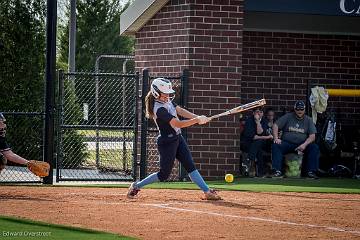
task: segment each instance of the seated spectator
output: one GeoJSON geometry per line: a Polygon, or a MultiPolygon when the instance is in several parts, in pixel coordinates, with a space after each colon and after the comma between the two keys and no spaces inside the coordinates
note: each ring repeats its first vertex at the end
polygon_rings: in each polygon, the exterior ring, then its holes
{"type": "MultiPolygon", "coordinates": [[[[270,140],[267,140],[264,147],[264,151],[267,153],[269,153],[264,156],[264,160],[265,170],[266,176],[271,176],[272,165],[271,154],[272,143],[273,143],[272,139],[268,139],[270,140]]],[[[267,126],[266,131],[267,135],[271,135],[273,136],[272,132],[272,128],[276,120],[275,111],[270,107],[271,108],[267,108],[265,112],[265,118],[267,122],[267,126]]]]}
{"type": "Polygon", "coordinates": [[[267,122],[263,116],[263,111],[261,107],[253,108],[253,115],[246,120],[245,125],[245,129],[244,129],[242,142],[243,142],[242,150],[248,153],[247,163],[255,162],[256,158],[257,166],[256,176],[263,176],[264,172],[263,155],[263,149],[267,139],[272,139],[272,135],[267,135],[266,131],[267,127],[267,122]]]}
{"type": "Polygon", "coordinates": [[[304,154],[303,165],[304,167],[304,162],[306,162],[307,177],[318,179],[316,172],[318,169],[320,152],[318,147],[314,142],[315,140],[316,128],[311,118],[305,115],[305,105],[303,101],[297,101],[294,106],[294,112],[288,113],[277,120],[273,126],[274,143],[272,146],[272,166],[275,172],[274,176],[277,177],[282,176],[282,172],[283,156],[288,153],[292,152],[296,152],[299,154],[304,154]],[[279,130],[282,130],[282,135],[279,139],[279,130]]]}
{"type": "MultiPolygon", "coordinates": [[[[267,135],[271,135],[273,136],[272,128],[276,120],[276,118],[274,110],[271,108],[267,108],[265,112],[265,118],[267,123],[266,130],[267,135]]],[[[267,141],[265,148],[266,153],[267,152],[271,152],[271,149],[272,141],[267,141]]]]}

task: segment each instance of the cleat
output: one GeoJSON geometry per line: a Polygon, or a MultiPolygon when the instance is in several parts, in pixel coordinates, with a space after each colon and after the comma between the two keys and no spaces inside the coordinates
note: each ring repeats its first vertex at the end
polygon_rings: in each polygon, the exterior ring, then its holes
{"type": "Polygon", "coordinates": [[[212,189],[211,188],[208,192],[204,193],[204,195],[200,198],[203,200],[222,200],[222,198],[218,195],[216,191],[212,189]]]}
{"type": "Polygon", "coordinates": [[[276,178],[277,176],[277,178],[282,177],[283,177],[283,175],[281,171],[277,170],[273,175],[274,176],[271,176],[276,178]]]}
{"type": "Polygon", "coordinates": [[[132,199],[135,198],[135,197],[138,193],[140,190],[137,186],[136,188],[136,183],[138,182],[133,182],[130,186],[128,190],[127,197],[128,198],[132,199]]]}
{"type": "Polygon", "coordinates": [[[316,174],[315,172],[310,171],[307,173],[307,177],[313,179],[319,179],[319,178],[316,174]]]}

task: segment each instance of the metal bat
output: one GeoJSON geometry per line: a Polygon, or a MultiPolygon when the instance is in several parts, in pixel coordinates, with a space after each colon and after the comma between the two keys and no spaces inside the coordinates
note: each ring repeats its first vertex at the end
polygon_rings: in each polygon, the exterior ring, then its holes
{"type": "Polygon", "coordinates": [[[208,117],[212,120],[219,117],[224,116],[241,112],[258,107],[262,106],[266,104],[266,100],[264,99],[260,99],[262,100],[259,100],[245,104],[239,106],[232,109],[226,111],[222,113],[208,117]]]}

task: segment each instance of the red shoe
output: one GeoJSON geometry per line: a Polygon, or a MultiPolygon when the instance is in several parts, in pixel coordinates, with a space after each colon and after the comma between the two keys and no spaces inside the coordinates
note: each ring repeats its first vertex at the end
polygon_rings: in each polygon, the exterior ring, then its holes
{"type": "Polygon", "coordinates": [[[218,195],[216,191],[212,189],[211,188],[208,192],[204,193],[204,195],[200,198],[203,200],[222,200],[222,198],[218,195]]]}

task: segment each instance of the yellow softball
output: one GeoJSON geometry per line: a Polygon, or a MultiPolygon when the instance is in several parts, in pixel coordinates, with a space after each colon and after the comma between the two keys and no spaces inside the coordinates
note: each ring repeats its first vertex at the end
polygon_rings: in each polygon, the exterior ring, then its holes
{"type": "Polygon", "coordinates": [[[225,176],[225,180],[228,184],[229,183],[233,182],[234,178],[235,177],[231,174],[226,174],[225,176]]]}

